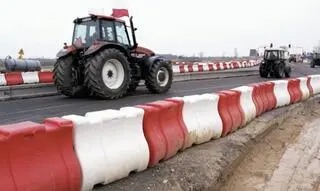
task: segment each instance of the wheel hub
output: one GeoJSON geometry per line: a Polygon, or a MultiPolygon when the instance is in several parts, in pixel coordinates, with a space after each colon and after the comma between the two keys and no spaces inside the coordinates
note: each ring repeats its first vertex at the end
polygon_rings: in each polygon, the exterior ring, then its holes
{"type": "Polygon", "coordinates": [[[165,74],[162,70],[160,73],[159,71],[159,81],[162,82],[165,80],[165,74]]]}
{"type": "Polygon", "coordinates": [[[113,77],[113,73],[112,70],[109,70],[107,74],[108,78],[112,78],[113,77]]]}
{"type": "Polygon", "coordinates": [[[168,68],[162,67],[158,70],[157,75],[157,81],[160,86],[163,87],[167,85],[169,81],[169,71],[166,69],[168,68]]]}
{"type": "Polygon", "coordinates": [[[111,60],[107,60],[103,66],[102,71],[102,79],[106,87],[107,87],[110,89],[118,89],[122,84],[125,78],[124,70],[123,66],[120,61],[119,61],[115,59],[109,59],[111,60]]]}

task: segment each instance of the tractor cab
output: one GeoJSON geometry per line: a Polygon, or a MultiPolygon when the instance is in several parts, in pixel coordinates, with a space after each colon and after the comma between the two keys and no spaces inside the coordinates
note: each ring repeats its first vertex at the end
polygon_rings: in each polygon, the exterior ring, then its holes
{"type": "Polygon", "coordinates": [[[264,54],[264,58],[262,62],[259,67],[259,72],[261,77],[266,78],[269,76],[275,78],[291,77],[290,76],[291,70],[291,66],[287,65],[289,56],[289,52],[284,49],[280,48],[272,48],[272,45],[271,48],[265,49],[264,54]]]}
{"type": "Polygon", "coordinates": [[[264,60],[268,61],[283,60],[287,60],[288,58],[289,53],[286,50],[282,49],[266,49],[264,53],[264,60]]]}
{"type": "Polygon", "coordinates": [[[135,40],[135,35],[134,31],[135,31],[132,20],[132,16],[130,19],[132,35],[133,42],[131,42],[125,21],[116,18],[111,16],[90,15],[89,17],[80,18],[74,19],[74,29],[72,43],[75,47],[80,48],[84,48],[86,49],[96,43],[103,42],[114,43],[119,44],[126,47],[126,48],[133,49],[137,47],[137,44],[135,40]]]}
{"type": "Polygon", "coordinates": [[[314,53],[313,55],[313,59],[319,59],[320,61],[320,53],[314,53]]]}

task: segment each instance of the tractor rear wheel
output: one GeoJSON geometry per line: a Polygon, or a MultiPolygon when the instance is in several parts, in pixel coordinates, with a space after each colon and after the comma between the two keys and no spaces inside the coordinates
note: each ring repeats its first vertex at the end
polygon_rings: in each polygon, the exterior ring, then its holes
{"type": "Polygon", "coordinates": [[[274,73],[276,78],[280,78],[284,77],[285,73],[285,65],[282,63],[278,63],[280,64],[275,64],[274,67],[275,67],[274,69],[274,73]]]}
{"type": "Polygon", "coordinates": [[[99,52],[95,55],[87,62],[85,72],[85,83],[86,85],[93,95],[103,99],[117,99],[124,96],[126,94],[130,84],[131,78],[131,74],[130,65],[125,55],[117,49],[111,48],[109,49],[105,49],[99,52]]]}
{"type": "Polygon", "coordinates": [[[71,97],[83,97],[88,96],[88,92],[85,86],[83,85],[79,85],[78,78],[78,74],[79,70],[74,66],[73,61],[74,63],[74,59],[71,55],[66,57],[65,57],[57,59],[57,60],[54,65],[53,74],[53,79],[54,83],[57,88],[58,93],[71,97]]]}
{"type": "Polygon", "coordinates": [[[290,78],[291,76],[291,67],[290,66],[286,66],[285,69],[285,76],[286,78],[290,78]]]}
{"type": "Polygon", "coordinates": [[[159,94],[160,93],[164,93],[168,91],[171,87],[173,78],[173,73],[171,65],[167,62],[161,61],[155,61],[157,62],[153,63],[149,72],[146,77],[145,82],[146,87],[148,88],[150,92],[159,94]]]}
{"type": "Polygon", "coordinates": [[[267,78],[268,77],[268,73],[267,68],[265,64],[261,64],[259,68],[260,77],[265,78],[267,78]]]}

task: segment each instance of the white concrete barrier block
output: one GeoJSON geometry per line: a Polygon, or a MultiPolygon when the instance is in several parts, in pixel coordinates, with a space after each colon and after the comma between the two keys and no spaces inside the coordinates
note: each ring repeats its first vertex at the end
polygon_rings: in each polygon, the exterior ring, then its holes
{"type": "Polygon", "coordinates": [[[225,62],[226,66],[226,69],[231,69],[231,65],[230,62],[225,62]]]}
{"type": "Polygon", "coordinates": [[[219,62],[220,68],[221,70],[225,70],[226,69],[221,61],[220,64],[219,62]]]}
{"type": "Polygon", "coordinates": [[[180,73],[180,70],[179,65],[174,65],[172,66],[173,72],[174,73],[180,73]]]}
{"type": "Polygon", "coordinates": [[[314,94],[319,94],[320,92],[320,75],[311,75],[308,77],[311,77],[310,82],[311,86],[313,89],[313,94],[316,95],[314,94]]]}
{"type": "Polygon", "coordinates": [[[290,104],[290,95],[288,89],[288,81],[284,80],[280,80],[276,81],[270,81],[273,82],[275,84],[274,91],[274,92],[276,99],[277,103],[276,107],[279,107],[284,106],[290,104]]]}
{"type": "Polygon", "coordinates": [[[198,64],[194,64],[193,66],[192,64],[193,72],[199,72],[198,64]]]}
{"type": "Polygon", "coordinates": [[[190,72],[188,68],[188,65],[184,65],[184,71],[186,72],[190,72]]]}
{"type": "Polygon", "coordinates": [[[231,90],[235,90],[241,92],[240,100],[240,104],[245,115],[245,124],[241,124],[244,125],[253,120],[256,116],[256,109],[255,105],[253,101],[253,87],[245,86],[241,86],[233,89],[231,90]]]}
{"type": "Polygon", "coordinates": [[[310,93],[307,85],[308,78],[304,77],[299,77],[301,78],[296,78],[300,80],[300,89],[302,93],[302,100],[305,100],[309,98],[310,97],[310,93]]]}
{"type": "Polygon", "coordinates": [[[39,83],[39,79],[38,72],[23,72],[21,73],[24,84],[28,84],[39,83]]]}
{"type": "Polygon", "coordinates": [[[205,71],[209,71],[209,65],[208,64],[204,64],[203,67],[204,72],[205,71]]]}
{"type": "Polygon", "coordinates": [[[105,184],[115,181],[128,176],[130,172],[135,171],[139,172],[146,169],[149,161],[149,151],[148,144],[144,136],[143,129],[143,119],[144,111],[139,108],[122,108],[119,110],[107,110],[87,113],[86,116],[90,119],[97,119],[102,121],[102,127],[100,132],[103,136],[102,141],[106,158],[107,171],[105,173],[105,184]]]}
{"type": "Polygon", "coordinates": [[[218,68],[217,64],[213,64],[213,70],[216,71],[218,70],[218,68]]]}
{"type": "Polygon", "coordinates": [[[187,147],[189,147],[193,144],[199,144],[210,141],[212,139],[221,137],[222,131],[222,121],[218,112],[218,102],[219,96],[215,94],[205,94],[201,95],[197,95],[187,96],[180,98],[173,98],[175,99],[179,99],[184,101],[183,112],[182,110],[183,119],[188,131],[188,140],[187,147]]]}
{"type": "Polygon", "coordinates": [[[75,151],[77,155],[81,168],[82,174],[82,183],[81,190],[84,191],[92,190],[95,184],[101,183],[105,183],[105,174],[108,170],[108,166],[106,164],[107,159],[104,153],[104,147],[101,141],[106,135],[101,134],[102,128],[101,121],[97,120],[91,120],[85,117],[77,115],[68,115],[61,118],[67,119],[73,121],[74,125],[74,141],[75,151]]]}
{"type": "Polygon", "coordinates": [[[0,74],[0,86],[6,86],[7,84],[7,82],[4,74],[0,74]]]}

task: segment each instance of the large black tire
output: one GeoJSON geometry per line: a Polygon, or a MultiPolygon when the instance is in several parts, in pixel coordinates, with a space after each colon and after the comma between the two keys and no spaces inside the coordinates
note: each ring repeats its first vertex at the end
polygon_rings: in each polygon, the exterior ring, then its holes
{"type": "Polygon", "coordinates": [[[274,74],[276,78],[283,78],[285,75],[285,64],[283,63],[278,63],[280,64],[275,64],[274,67],[274,74]]]}
{"type": "Polygon", "coordinates": [[[111,48],[109,49],[105,49],[101,51],[96,54],[87,62],[85,72],[85,83],[88,88],[92,94],[100,98],[105,99],[117,99],[124,96],[127,92],[131,81],[131,73],[130,64],[128,61],[126,56],[120,51],[117,49],[111,48]],[[117,66],[123,68],[123,80],[122,76],[117,83],[120,82],[116,87],[109,86],[105,83],[103,79],[103,74],[109,78],[117,77],[121,73],[114,74],[114,72],[120,72],[117,70],[108,70],[107,73],[103,73],[103,68],[106,63],[112,64],[116,67],[117,66]]]}
{"type": "Polygon", "coordinates": [[[54,65],[53,74],[53,80],[58,92],[59,93],[65,95],[69,97],[84,97],[88,96],[88,91],[86,87],[82,84],[81,86],[77,81],[77,76],[76,69],[73,63],[74,62],[74,58],[70,55],[65,57],[64,57],[57,59],[57,60],[54,65]]]}
{"type": "Polygon", "coordinates": [[[145,83],[146,86],[150,92],[158,94],[167,92],[171,87],[173,79],[173,72],[172,67],[170,63],[159,60],[153,63],[150,70],[149,71],[146,76],[145,83]]]}
{"type": "Polygon", "coordinates": [[[311,68],[315,68],[315,62],[313,61],[311,61],[310,66],[311,68]]]}
{"type": "Polygon", "coordinates": [[[269,73],[267,70],[267,68],[265,64],[261,64],[259,68],[260,77],[265,78],[267,78],[269,73]]]}
{"type": "Polygon", "coordinates": [[[285,76],[286,78],[290,78],[291,76],[291,67],[290,66],[286,66],[285,69],[285,76]]]}
{"type": "Polygon", "coordinates": [[[137,77],[137,74],[141,72],[141,70],[140,66],[139,66],[136,64],[132,64],[131,67],[131,77],[132,75],[131,81],[129,85],[128,93],[133,93],[139,85],[140,81],[141,78],[137,77]]]}

